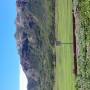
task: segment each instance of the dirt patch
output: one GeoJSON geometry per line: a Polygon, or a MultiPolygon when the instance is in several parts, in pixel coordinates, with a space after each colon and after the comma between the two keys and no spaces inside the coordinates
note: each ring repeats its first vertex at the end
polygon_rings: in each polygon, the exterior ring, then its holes
{"type": "Polygon", "coordinates": [[[78,37],[79,39],[78,35],[80,28],[80,17],[79,12],[77,6],[78,5],[74,5],[73,12],[73,42],[74,56],[74,73],[76,77],[77,75],[77,71],[78,73],[77,68],[78,68],[77,65],[77,59],[79,55],[79,50],[80,52],[79,47],[79,42],[78,37]]]}

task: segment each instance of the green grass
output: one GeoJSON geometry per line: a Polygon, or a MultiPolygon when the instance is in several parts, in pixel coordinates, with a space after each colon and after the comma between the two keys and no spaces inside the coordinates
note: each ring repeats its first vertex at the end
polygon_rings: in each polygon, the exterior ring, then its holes
{"type": "MultiPolygon", "coordinates": [[[[73,53],[73,44],[63,44],[59,46],[56,46],[56,80],[55,89],[53,90],[75,90],[74,80],[73,67],[73,60],[74,62],[73,53]]],[[[62,42],[68,43],[72,43],[73,41],[73,27],[72,23],[73,25],[72,18],[72,0],[56,0],[56,17],[55,15],[56,19],[56,34],[57,38],[56,36],[57,40],[58,40],[62,42]]]]}

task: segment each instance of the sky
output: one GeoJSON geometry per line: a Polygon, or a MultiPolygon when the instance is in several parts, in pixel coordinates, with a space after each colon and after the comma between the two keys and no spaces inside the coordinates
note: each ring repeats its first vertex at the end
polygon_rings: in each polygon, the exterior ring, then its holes
{"type": "Polygon", "coordinates": [[[15,31],[16,30],[15,27],[15,23],[16,11],[15,0],[0,0],[0,90],[20,90],[20,80],[19,82],[20,76],[19,60],[19,56],[17,52],[16,46],[16,42],[14,37],[15,31]]]}
{"type": "Polygon", "coordinates": [[[20,67],[20,90],[27,90],[27,80],[25,75],[23,71],[22,70],[21,65],[20,67]]]}

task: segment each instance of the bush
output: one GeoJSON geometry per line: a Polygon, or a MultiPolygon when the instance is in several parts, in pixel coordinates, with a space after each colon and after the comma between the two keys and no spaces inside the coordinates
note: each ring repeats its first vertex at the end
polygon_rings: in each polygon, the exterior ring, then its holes
{"type": "Polygon", "coordinates": [[[90,0],[78,0],[79,2],[80,17],[80,22],[81,24],[79,34],[78,33],[79,39],[79,45],[80,51],[77,64],[78,68],[78,73],[77,77],[76,86],[77,90],[90,90],[90,53],[87,51],[89,51],[90,43],[90,0]]]}

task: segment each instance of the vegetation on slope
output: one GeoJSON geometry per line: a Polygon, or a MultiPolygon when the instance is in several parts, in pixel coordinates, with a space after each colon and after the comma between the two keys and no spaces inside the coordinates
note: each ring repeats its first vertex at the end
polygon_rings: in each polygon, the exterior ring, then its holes
{"type": "Polygon", "coordinates": [[[78,61],[77,63],[78,69],[77,82],[76,86],[77,90],[90,90],[90,0],[78,0],[78,5],[77,9],[79,10],[80,16],[80,29],[78,34],[79,42],[79,50],[80,48],[79,55],[77,61],[78,61]]]}

